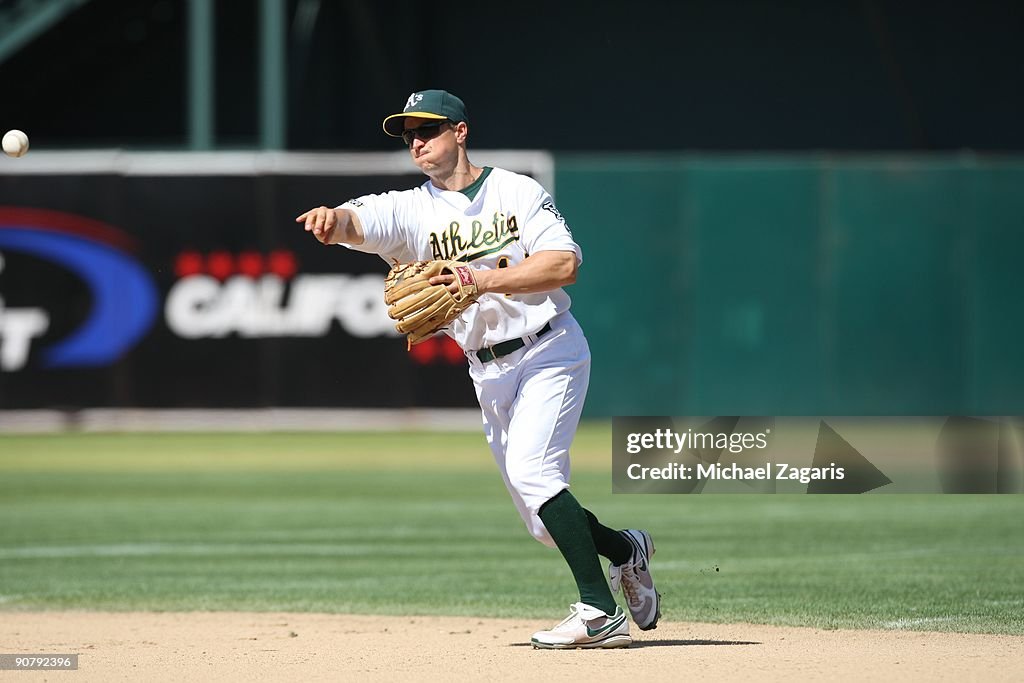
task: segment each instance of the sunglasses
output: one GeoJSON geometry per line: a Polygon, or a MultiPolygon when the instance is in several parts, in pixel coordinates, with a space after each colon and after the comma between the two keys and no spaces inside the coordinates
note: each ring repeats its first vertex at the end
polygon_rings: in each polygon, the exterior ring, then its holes
{"type": "Polygon", "coordinates": [[[431,140],[436,137],[442,132],[441,127],[452,122],[448,120],[439,120],[434,122],[422,123],[419,127],[411,129],[406,129],[401,136],[406,145],[411,147],[416,138],[425,141],[431,140]]]}

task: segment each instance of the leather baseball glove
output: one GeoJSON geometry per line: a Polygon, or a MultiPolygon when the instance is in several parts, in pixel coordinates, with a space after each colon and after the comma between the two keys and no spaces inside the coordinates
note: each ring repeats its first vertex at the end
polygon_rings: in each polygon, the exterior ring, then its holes
{"type": "Polygon", "coordinates": [[[402,264],[396,262],[384,280],[384,302],[389,305],[388,315],[397,322],[394,329],[407,336],[409,347],[427,339],[452,321],[477,300],[479,294],[473,270],[465,263],[448,260],[432,260],[402,264]],[[429,281],[432,276],[450,274],[454,276],[459,291],[453,292],[444,284],[431,285],[429,281]]]}

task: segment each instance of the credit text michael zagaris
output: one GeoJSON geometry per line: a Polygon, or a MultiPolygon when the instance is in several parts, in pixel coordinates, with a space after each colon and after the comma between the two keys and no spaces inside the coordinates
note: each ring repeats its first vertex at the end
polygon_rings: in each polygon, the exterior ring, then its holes
{"type": "Polygon", "coordinates": [[[732,480],[739,481],[792,480],[807,484],[813,480],[842,480],[846,477],[844,467],[837,467],[834,462],[827,467],[796,467],[786,463],[776,463],[766,462],[764,466],[752,467],[742,467],[735,463],[725,464],[716,462],[691,464],[671,463],[658,467],[647,467],[637,463],[630,464],[627,468],[627,476],[632,480],[732,480]]]}

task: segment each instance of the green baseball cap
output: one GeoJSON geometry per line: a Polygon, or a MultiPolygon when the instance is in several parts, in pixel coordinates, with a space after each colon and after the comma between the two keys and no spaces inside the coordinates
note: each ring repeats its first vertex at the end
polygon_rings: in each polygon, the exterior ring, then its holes
{"type": "Polygon", "coordinates": [[[411,117],[442,120],[446,119],[455,122],[468,122],[465,106],[461,99],[444,90],[425,90],[412,93],[409,97],[402,112],[386,117],[383,122],[384,131],[391,137],[400,137],[404,129],[404,118],[411,117]]]}

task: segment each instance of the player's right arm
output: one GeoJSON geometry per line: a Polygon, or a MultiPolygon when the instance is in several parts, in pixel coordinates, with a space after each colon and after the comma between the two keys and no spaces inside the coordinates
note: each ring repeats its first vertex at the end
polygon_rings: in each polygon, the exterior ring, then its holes
{"type": "Polygon", "coordinates": [[[352,210],[340,207],[333,209],[325,206],[321,206],[310,210],[300,215],[295,219],[297,223],[304,223],[304,231],[311,232],[322,244],[338,244],[361,245],[365,238],[361,222],[358,215],[352,210]]]}

